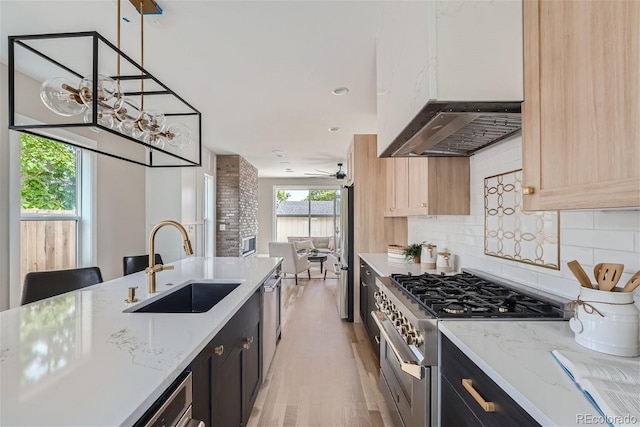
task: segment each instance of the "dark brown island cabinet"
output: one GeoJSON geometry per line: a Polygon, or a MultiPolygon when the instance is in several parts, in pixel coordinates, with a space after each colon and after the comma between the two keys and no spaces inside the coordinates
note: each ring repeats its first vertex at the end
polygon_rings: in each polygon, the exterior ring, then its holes
{"type": "Polygon", "coordinates": [[[494,382],[455,345],[446,337],[442,335],[441,394],[441,427],[516,426],[523,427],[540,425],[524,410],[501,388],[494,382]]]}
{"type": "Polygon", "coordinates": [[[370,313],[378,309],[375,304],[375,296],[379,289],[376,283],[376,277],[379,277],[371,267],[360,257],[360,312],[362,320],[374,349],[376,355],[379,357],[379,348],[380,336],[379,329],[370,313]]]}
{"type": "Polygon", "coordinates": [[[225,427],[246,426],[262,382],[261,354],[262,350],[262,335],[263,287],[260,287],[193,361],[187,369],[193,372],[193,418],[204,421],[206,426],[225,427]]]}

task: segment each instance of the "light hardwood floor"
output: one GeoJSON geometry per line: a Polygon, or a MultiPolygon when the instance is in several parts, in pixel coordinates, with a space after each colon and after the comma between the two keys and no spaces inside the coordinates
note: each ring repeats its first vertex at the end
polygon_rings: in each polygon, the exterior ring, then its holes
{"type": "Polygon", "coordinates": [[[282,337],[271,366],[257,399],[247,426],[392,426],[386,404],[378,388],[378,361],[362,324],[344,322],[339,317],[336,300],[337,281],[332,273],[328,273],[326,281],[322,279],[318,268],[314,265],[311,270],[312,280],[307,279],[304,275],[299,275],[299,285],[295,287],[293,277],[283,280],[282,305],[282,337]]]}

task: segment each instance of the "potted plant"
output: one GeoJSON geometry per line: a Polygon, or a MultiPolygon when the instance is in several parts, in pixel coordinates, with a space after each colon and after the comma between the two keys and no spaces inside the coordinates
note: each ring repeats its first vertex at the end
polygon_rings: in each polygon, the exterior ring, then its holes
{"type": "Polygon", "coordinates": [[[408,259],[412,258],[414,262],[414,263],[418,264],[422,261],[420,259],[422,248],[422,243],[416,243],[410,245],[404,249],[403,254],[404,255],[406,259],[408,259]]]}
{"type": "Polygon", "coordinates": [[[313,249],[309,249],[309,254],[313,256],[317,256],[318,253],[318,249],[316,248],[311,248],[313,249]]]}

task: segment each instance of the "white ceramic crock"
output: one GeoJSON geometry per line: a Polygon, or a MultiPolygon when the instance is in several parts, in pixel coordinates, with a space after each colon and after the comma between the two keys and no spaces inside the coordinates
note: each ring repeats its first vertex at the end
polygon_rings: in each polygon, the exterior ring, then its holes
{"type": "Polygon", "coordinates": [[[453,271],[452,255],[449,251],[437,252],[436,270],[439,272],[443,272],[445,273],[453,271]]]}
{"type": "Polygon", "coordinates": [[[421,263],[423,268],[430,269],[436,269],[437,250],[437,246],[429,243],[430,244],[423,244],[421,252],[421,263]]]}
{"type": "Polygon", "coordinates": [[[640,356],[640,339],[639,335],[640,313],[634,304],[634,292],[626,292],[603,291],[581,287],[578,302],[575,307],[575,315],[570,321],[570,326],[575,334],[575,341],[581,345],[592,350],[614,355],[630,357],[640,356]]]}

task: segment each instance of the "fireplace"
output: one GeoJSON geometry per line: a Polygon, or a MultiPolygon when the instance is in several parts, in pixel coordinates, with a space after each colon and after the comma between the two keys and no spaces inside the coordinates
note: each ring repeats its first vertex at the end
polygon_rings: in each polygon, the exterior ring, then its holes
{"type": "Polygon", "coordinates": [[[254,235],[255,236],[250,236],[242,239],[241,252],[241,257],[245,257],[250,255],[256,252],[256,236],[254,235]]]}

